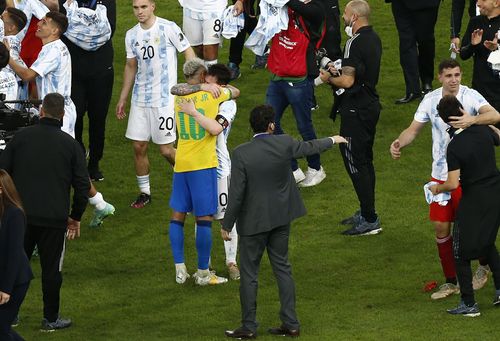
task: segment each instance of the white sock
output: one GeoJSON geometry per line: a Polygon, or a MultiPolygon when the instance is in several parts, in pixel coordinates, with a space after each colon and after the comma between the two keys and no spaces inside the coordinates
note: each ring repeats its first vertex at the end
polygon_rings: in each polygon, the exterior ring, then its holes
{"type": "Polygon", "coordinates": [[[98,210],[102,210],[106,207],[107,203],[103,198],[102,194],[99,192],[97,192],[94,196],[89,198],[89,203],[93,206],[98,210]]]}
{"type": "Polygon", "coordinates": [[[141,193],[146,193],[144,194],[150,195],[151,194],[150,189],[150,185],[149,174],[142,176],[136,176],[139,189],[140,189],[141,193]]]}
{"type": "Polygon", "coordinates": [[[207,68],[210,66],[218,63],[218,60],[216,59],[214,60],[209,60],[211,61],[205,60],[204,59],[204,63],[207,68]]]}
{"type": "Polygon", "coordinates": [[[176,271],[183,269],[186,269],[185,263],[176,263],[175,265],[176,271]]]}
{"type": "Polygon", "coordinates": [[[202,277],[206,277],[210,275],[210,273],[209,269],[201,270],[203,269],[198,269],[197,271],[199,276],[202,277]]]}
{"type": "Polygon", "coordinates": [[[226,265],[232,264],[230,263],[236,264],[237,247],[238,243],[238,236],[236,228],[236,223],[229,234],[230,238],[231,236],[231,241],[224,241],[224,245],[226,257],[226,265]]]}

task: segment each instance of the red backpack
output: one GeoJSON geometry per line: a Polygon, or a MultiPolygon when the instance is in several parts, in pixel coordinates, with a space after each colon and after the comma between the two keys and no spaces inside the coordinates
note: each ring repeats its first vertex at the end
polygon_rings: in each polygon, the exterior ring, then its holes
{"type": "MultiPolygon", "coordinates": [[[[303,77],[307,75],[307,60],[306,55],[310,40],[310,36],[302,17],[289,8],[288,9],[289,20],[287,29],[276,34],[272,39],[271,49],[268,61],[268,68],[274,74],[281,77],[303,77]]],[[[321,36],[314,49],[318,49],[323,39],[327,26],[323,24],[323,28],[321,36]]]]}

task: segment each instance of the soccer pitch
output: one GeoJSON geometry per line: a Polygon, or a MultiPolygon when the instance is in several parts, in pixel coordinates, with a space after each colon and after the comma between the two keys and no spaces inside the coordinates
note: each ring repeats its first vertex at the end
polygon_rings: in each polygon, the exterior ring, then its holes
{"type": "MultiPolygon", "coordinates": [[[[396,106],[394,100],[404,95],[404,82],[399,62],[398,39],[389,4],[372,0],[372,23],[383,42],[382,68],[378,88],[383,107],[377,129],[374,150],[377,177],[376,204],[383,228],[381,235],[361,237],[347,237],[340,234],[343,228],[338,222],[357,210],[357,200],[337,147],[320,156],[328,178],[316,187],[300,189],[309,214],[293,223],[290,242],[290,255],[297,292],[297,312],[301,325],[301,339],[310,340],[497,340],[500,309],[492,307],[493,290],[492,279],[475,295],[483,315],[475,319],[448,315],[445,310],[457,305],[459,295],[434,302],[422,289],[426,282],[435,280],[442,284],[443,277],[422,187],[429,179],[431,167],[431,145],[430,126],[404,151],[400,161],[391,160],[389,145],[411,121],[418,103],[396,106]]],[[[61,292],[61,316],[72,318],[75,324],[68,329],[45,335],[39,331],[42,312],[40,269],[38,258],[31,260],[35,276],[20,312],[20,324],[16,330],[28,340],[224,340],[224,330],[238,327],[240,323],[239,281],[213,287],[197,287],[191,279],[184,285],[176,285],[174,268],[168,237],[168,224],[171,212],[168,205],[173,170],[160,155],[157,147],[150,144],[152,203],[141,210],[128,207],[138,194],[131,143],[125,137],[126,121],[118,121],[113,113],[120,90],[125,59],[124,40],[126,30],[136,24],[130,0],[117,0],[117,28],[114,36],[115,60],[115,83],[107,123],[105,154],[101,166],[105,179],[96,186],[116,208],[115,216],[108,218],[99,229],[87,228],[92,212],[90,206],[83,217],[81,238],[67,243],[63,271],[64,281],[61,292]]],[[[264,103],[269,71],[250,69],[254,56],[246,49],[241,66],[242,76],[233,83],[242,93],[238,101],[238,113],[229,138],[230,149],[252,137],[248,122],[248,114],[255,105],[264,103]]],[[[261,266],[258,302],[259,340],[275,340],[265,332],[269,326],[280,325],[278,291],[266,255],[261,266]]],[[[333,123],[328,117],[332,102],[331,90],[325,85],[315,91],[320,108],[312,114],[318,137],[339,134],[339,121],[333,123]]],[[[436,32],[436,68],[441,59],[449,57],[449,21],[451,1],[441,3],[436,32]]],[[[186,264],[190,273],[196,271],[196,251],[194,243],[194,220],[188,216],[185,227],[186,264]]],[[[223,245],[218,226],[214,223],[212,263],[219,275],[226,276],[223,245]]],[[[181,27],[182,12],[177,0],[159,0],[155,15],[175,21],[181,27]]],[[[288,109],[282,121],[285,132],[298,137],[293,114],[288,109]]],[[[462,84],[470,86],[472,60],[461,61],[464,73],[462,84]]],[[[225,41],[219,57],[220,62],[227,63],[229,41],[225,41]]],[[[303,160],[298,163],[305,169],[307,163],[303,160]]],[[[468,25],[465,17],[462,32],[468,25]]],[[[341,11],[347,1],[341,0],[341,11]]],[[[440,86],[436,78],[433,87],[440,86]]]]}

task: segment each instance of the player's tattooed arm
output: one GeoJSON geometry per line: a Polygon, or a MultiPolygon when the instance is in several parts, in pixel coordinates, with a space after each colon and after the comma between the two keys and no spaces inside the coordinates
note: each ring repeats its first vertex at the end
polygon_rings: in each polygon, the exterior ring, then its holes
{"type": "Polygon", "coordinates": [[[202,90],[201,88],[201,84],[193,84],[182,83],[174,85],[171,89],[171,94],[174,95],[180,96],[189,95],[202,90]]]}

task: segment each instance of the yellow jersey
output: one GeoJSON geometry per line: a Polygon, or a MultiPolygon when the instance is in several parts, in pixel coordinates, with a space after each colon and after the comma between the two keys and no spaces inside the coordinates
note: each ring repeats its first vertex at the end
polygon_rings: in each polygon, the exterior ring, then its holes
{"type": "Polygon", "coordinates": [[[231,91],[226,88],[222,88],[221,95],[217,98],[213,98],[209,92],[203,91],[184,96],[175,96],[175,112],[178,140],[174,170],[176,172],[186,172],[217,167],[218,165],[216,150],[216,144],[217,136],[211,135],[202,127],[196,122],[194,118],[180,111],[179,103],[184,99],[192,99],[198,112],[207,117],[214,119],[218,113],[220,103],[225,101],[231,99],[231,91]]]}

